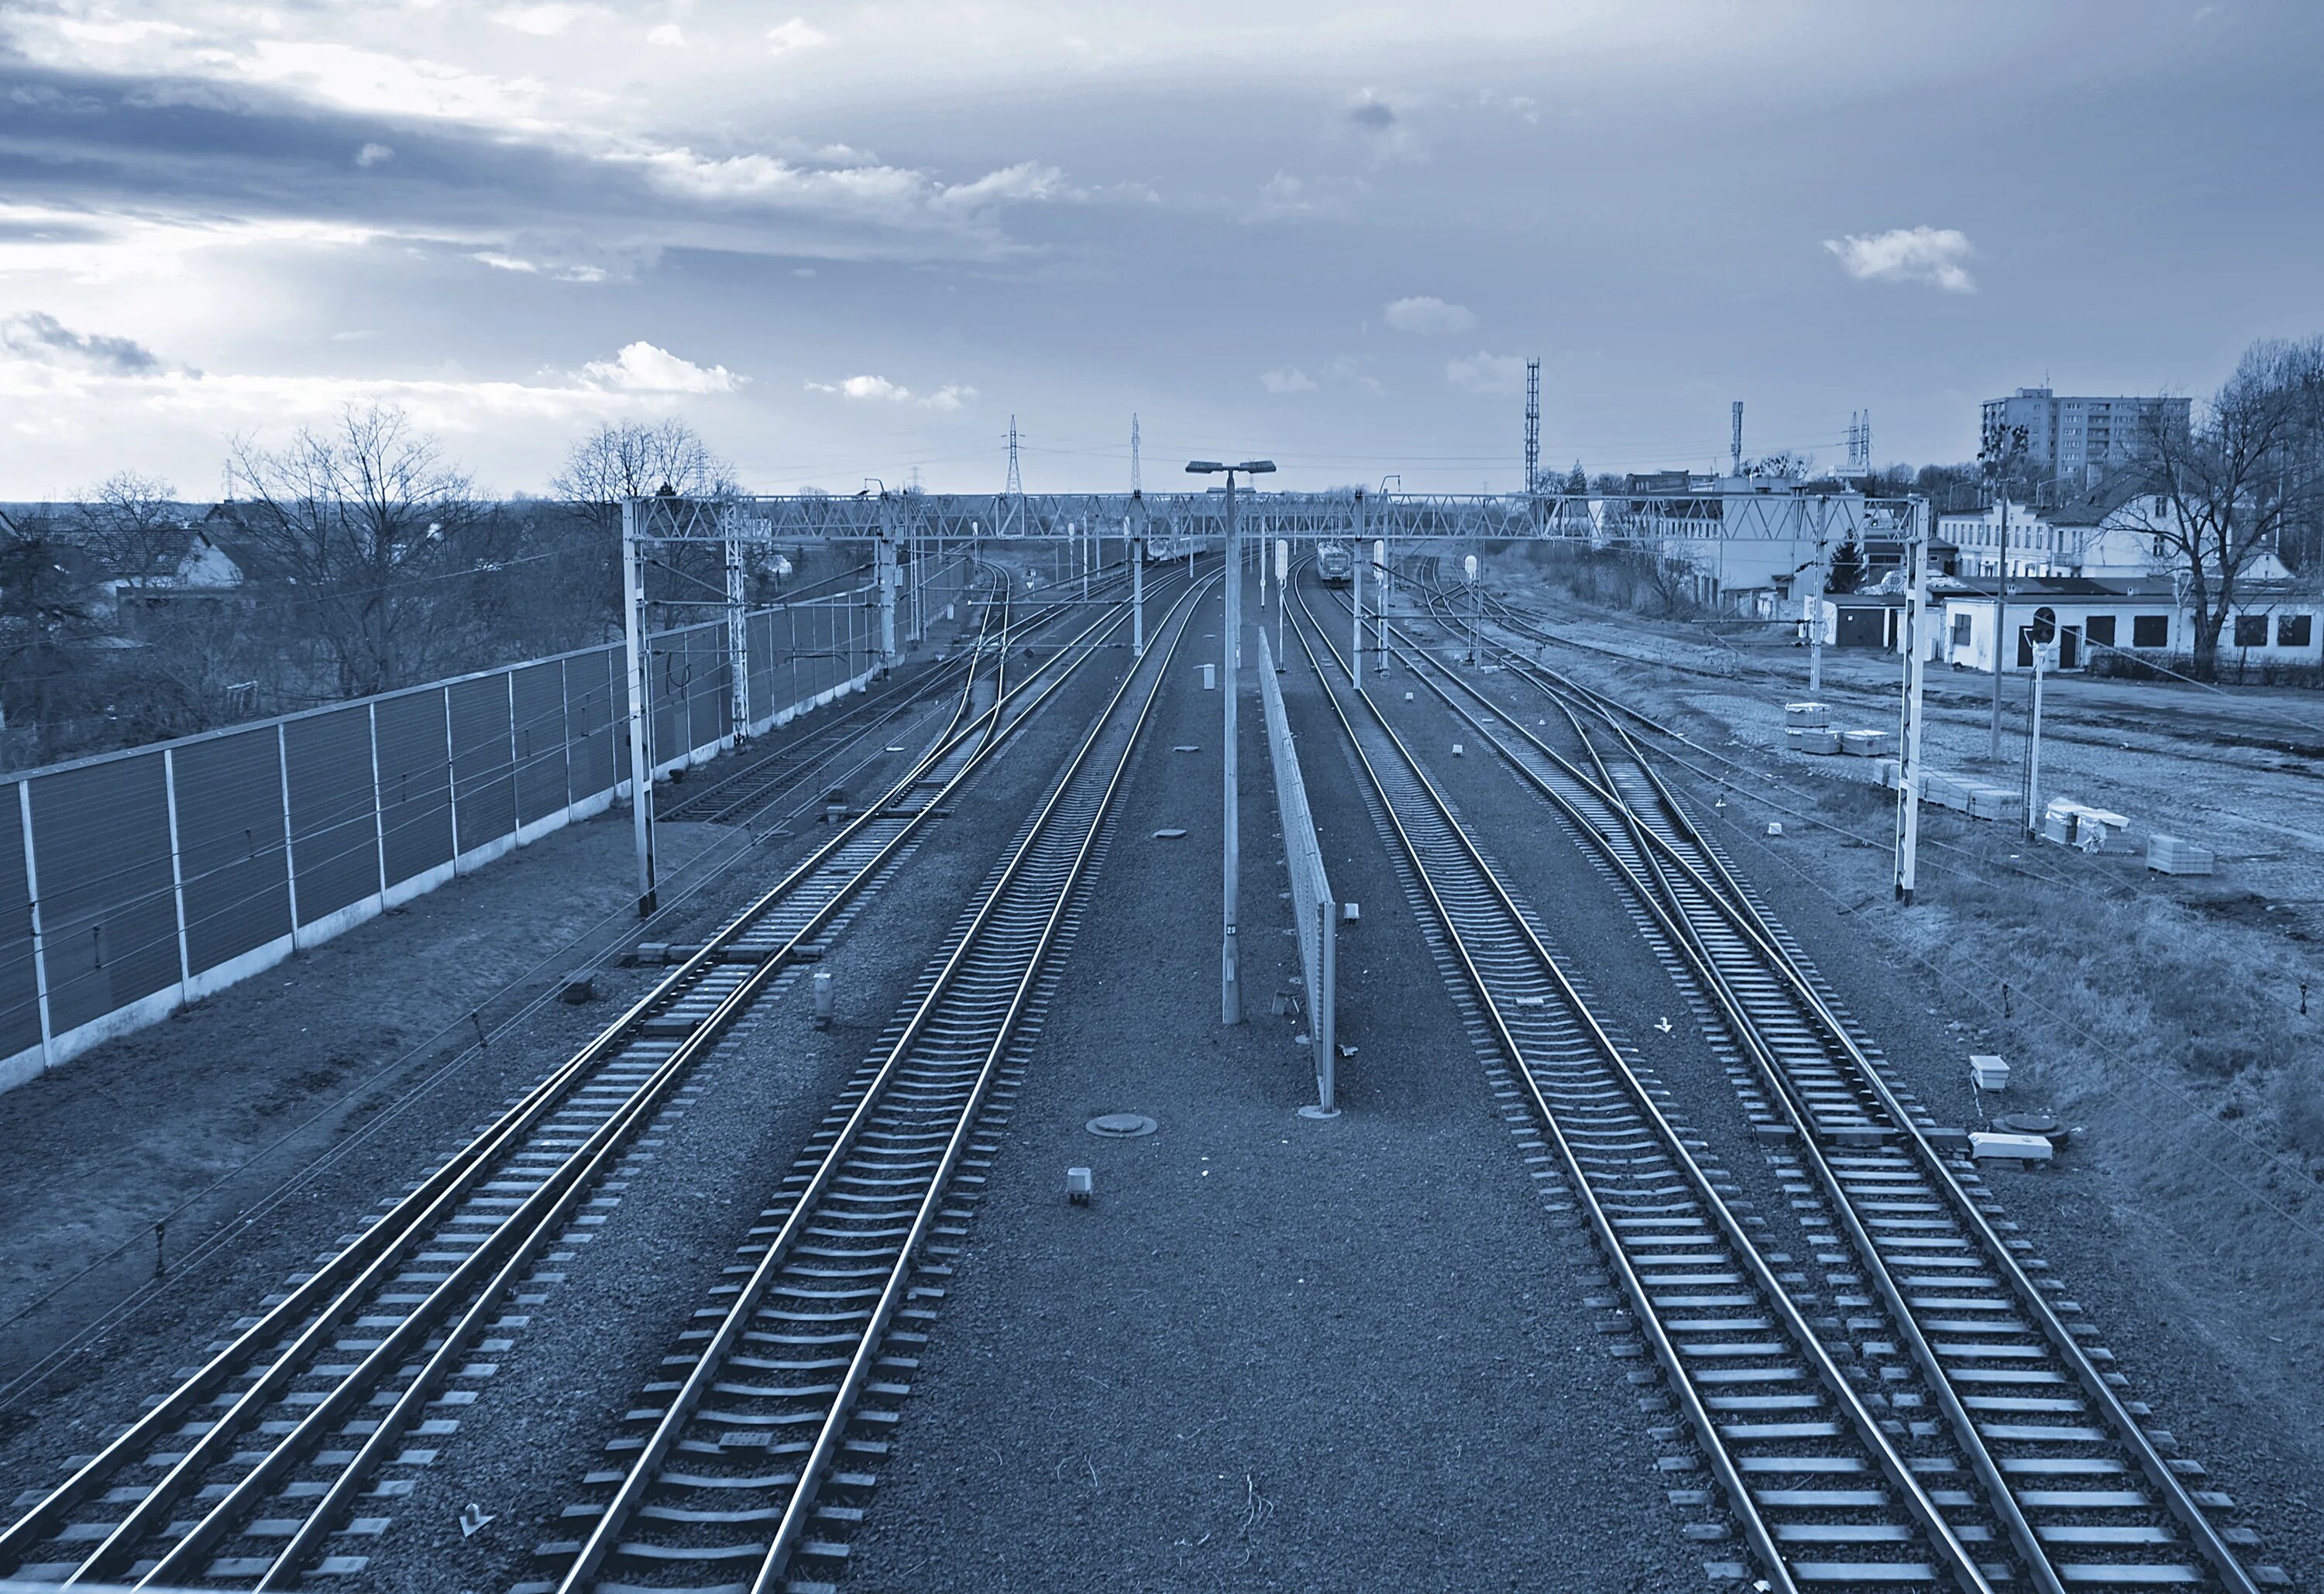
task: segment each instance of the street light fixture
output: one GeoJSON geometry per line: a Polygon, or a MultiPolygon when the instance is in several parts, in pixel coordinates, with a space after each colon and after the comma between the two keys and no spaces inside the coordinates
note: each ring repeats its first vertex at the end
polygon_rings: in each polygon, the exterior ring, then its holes
{"type": "Polygon", "coordinates": [[[1199,459],[1185,465],[1186,474],[1225,475],[1225,589],[1222,649],[1223,698],[1223,785],[1222,1003],[1222,1024],[1240,1023],[1238,947],[1239,877],[1239,765],[1237,743],[1237,698],[1240,656],[1241,576],[1235,502],[1235,473],[1251,475],[1273,473],[1277,468],[1271,460],[1249,460],[1232,465],[1199,459]]]}

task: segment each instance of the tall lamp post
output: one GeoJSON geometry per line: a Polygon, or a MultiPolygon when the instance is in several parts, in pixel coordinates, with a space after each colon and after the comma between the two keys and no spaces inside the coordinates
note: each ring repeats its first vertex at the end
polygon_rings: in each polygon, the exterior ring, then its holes
{"type": "Polygon", "coordinates": [[[1223,779],[1222,1023],[1229,1026],[1241,1022],[1238,964],[1239,838],[1237,703],[1242,575],[1236,515],[1235,472],[1251,475],[1274,473],[1276,466],[1270,460],[1249,460],[1234,465],[1199,459],[1185,465],[1187,474],[1225,474],[1225,569],[1227,576],[1222,643],[1223,714],[1223,779]]]}
{"type": "Polygon", "coordinates": [[[1979,453],[1980,465],[1999,509],[1998,556],[1995,607],[1994,675],[1988,757],[1997,763],[2000,756],[2004,670],[2006,663],[2004,646],[2009,583],[2008,503],[2007,493],[2011,474],[2029,444],[2029,430],[2024,425],[2005,426],[1997,421],[1984,428],[1979,453]]]}

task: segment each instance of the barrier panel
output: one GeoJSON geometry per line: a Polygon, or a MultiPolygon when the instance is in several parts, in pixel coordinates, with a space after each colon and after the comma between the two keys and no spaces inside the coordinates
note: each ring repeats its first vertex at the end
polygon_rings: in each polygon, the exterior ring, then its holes
{"type": "Polygon", "coordinates": [[[1332,894],[1269,644],[1263,626],[1259,628],[1259,677],[1266,729],[1290,883],[1292,908],[1310,1014],[1309,1035],[1318,1089],[1318,1106],[1303,1111],[1323,1117],[1336,1114],[1335,1085],[1336,1044],[1335,1009],[1337,904],[1332,894]]]}
{"type": "MultiPolygon", "coordinates": [[[[620,646],[593,648],[147,747],[0,776],[0,1090],[9,1089],[110,1037],[145,1025],[576,819],[599,812],[627,793],[626,689],[620,646]]],[[[739,725],[728,631],[724,619],[656,634],[653,640],[656,772],[696,762],[866,683],[878,669],[875,593],[864,586],[745,616],[748,722],[739,725]]]]}

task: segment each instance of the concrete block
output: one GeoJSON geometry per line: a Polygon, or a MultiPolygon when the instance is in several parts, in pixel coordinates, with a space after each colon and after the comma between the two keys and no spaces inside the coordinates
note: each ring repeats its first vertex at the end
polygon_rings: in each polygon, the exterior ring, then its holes
{"type": "Polygon", "coordinates": [[[1979,1160],[2015,1160],[2027,1165],[2050,1162],[2054,1158],[2055,1148],[2048,1138],[2041,1136],[1980,1131],[1969,1136],[1972,1155],[1979,1160]]]}

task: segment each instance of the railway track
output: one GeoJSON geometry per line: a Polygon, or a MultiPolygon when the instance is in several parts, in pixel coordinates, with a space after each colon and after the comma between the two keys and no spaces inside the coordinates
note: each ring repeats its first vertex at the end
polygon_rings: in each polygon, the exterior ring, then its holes
{"type": "MultiPolygon", "coordinates": [[[[367,1516],[410,1488],[398,1469],[426,1464],[428,1438],[448,1432],[493,1368],[488,1359],[524,1322],[519,1289],[546,1247],[573,1225],[636,1133],[672,1102],[733,1021],[828,938],[912,845],[926,821],[1060,688],[1086,653],[1063,649],[1013,685],[997,678],[1008,656],[992,650],[993,704],[978,709],[977,674],[965,680],[947,730],[878,800],[825,840],[593,1040],[275,1299],[124,1430],[0,1532],[0,1573],[80,1585],[124,1577],[142,1584],[285,1588],[310,1571],[358,1571],[363,1544],[387,1519],[367,1516]]],[[[1127,620],[1119,613],[1093,622],[1076,640],[1101,639],[1127,620]]]]}
{"type": "Polygon", "coordinates": [[[1569,760],[1473,685],[1398,639],[1395,650],[1416,677],[1542,795],[1627,894],[1654,949],[1690,981],[1708,1027],[1722,1029],[1748,1069],[1743,1099],[1756,1130],[1786,1147],[1792,1200],[1832,1215],[1816,1259],[1858,1294],[1838,1295],[1849,1351],[1877,1374],[1926,1476],[1959,1475],[1973,1487],[1936,1491],[1964,1540],[1992,1543],[2005,1572],[2044,1590],[2175,1587],[2246,1590],[2286,1580],[2278,1568],[2243,1563],[2255,1534],[2216,1521],[2233,1507],[2131,1400],[2093,1328],[1997,1212],[1970,1166],[1938,1147],[1936,1132],[1796,946],[1694,825],[1601,696],[1574,692],[1503,646],[1506,668],[1551,696],[1586,761],[1569,760]]]}
{"type": "Polygon", "coordinates": [[[1006,858],[989,878],[740,1248],[727,1285],[665,1363],[674,1377],[652,1387],[612,1450],[624,1462],[585,1480],[590,1496],[564,1513],[586,1536],[540,1546],[557,1578],[525,1588],[603,1594],[649,1588],[771,1590],[815,1583],[791,1578],[795,1562],[827,1569],[844,1562],[846,1528],[858,1518],[914,1368],[952,1246],[970,1215],[979,1157],[996,1148],[978,1135],[998,1097],[1006,1093],[1045,1000],[1044,976],[1074,925],[1081,888],[1164,675],[1205,582],[1180,601],[1146,659],[1134,666],[1006,858]]]}
{"type": "Polygon", "coordinates": [[[709,766],[710,779],[691,779],[662,804],[658,819],[749,825],[769,807],[828,771],[839,752],[872,733],[891,726],[936,699],[941,689],[973,667],[996,609],[1001,612],[1000,646],[1023,641],[1072,613],[1073,605],[1052,603],[1020,615],[1016,613],[1004,572],[999,572],[997,587],[974,599],[985,606],[978,632],[954,656],[926,665],[809,725],[803,733],[777,747],[736,760],[729,769],[709,766]]]}

